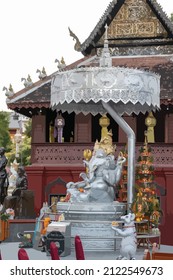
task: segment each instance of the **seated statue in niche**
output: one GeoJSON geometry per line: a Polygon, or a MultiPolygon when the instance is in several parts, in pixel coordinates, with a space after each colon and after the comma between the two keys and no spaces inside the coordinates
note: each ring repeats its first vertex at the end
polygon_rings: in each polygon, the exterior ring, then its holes
{"type": "Polygon", "coordinates": [[[8,185],[7,180],[8,180],[7,175],[6,166],[8,161],[5,155],[5,149],[4,147],[0,147],[0,205],[2,205],[4,201],[5,197],[7,194],[7,189],[8,185]]]}
{"type": "Polygon", "coordinates": [[[2,210],[1,209],[1,213],[5,212],[7,208],[13,209],[15,213],[15,217],[19,216],[20,208],[20,202],[19,204],[21,197],[21,191],[23,190],[27,190],[28,188],[28,182],[24,167],[18,167],[16,183],[16,186],[12,193],[12,195],[8,196],[5,197],[2,210]]]}
{"type": "Polygon", "coordinates": [[[106,137],[102,138],[100,142],[96,141],[92,155],[91,160],[84,160],[85,165],[87,169],[87,173],[81,173],[80,175],[83,179],[83,181],[75,182],[77,183],[71,182],[67,183],[66,188],[67,186],[67,194],[70,194],[70,202],[98,202],[103,203],[103,202],[107,203],[115,201],[115,189],[121,177],[122,169],[123,164],[126,160],[121,151],[118,157],[117,162],[115,162],[114,153],[115,148],[112,144],[112,133],[108,132],[106,137]]]}

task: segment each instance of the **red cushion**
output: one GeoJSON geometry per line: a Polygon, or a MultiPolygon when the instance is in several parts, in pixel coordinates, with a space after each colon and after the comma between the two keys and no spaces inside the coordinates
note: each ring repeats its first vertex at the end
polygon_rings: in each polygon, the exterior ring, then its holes
{"type": "Polygon", "coordinates": [[[51,259],[54,260],[60,260],[59,253],[58,252],[58,248],[55,242],[51,242],[50,245],[50,251],[51,259]]]}
{"type": "Polygon", "coordinates": [[[79,260],[85,260],[85,257],[83,247],[82,242],[79,236],[77,236],[79,235],[75,236],[75,245],[76,259],[79,260]]]}
{"type": "Polygon", "coordinates": [[[18,251],[18,260],[29,260],[29,257],[25,249],[24,248],[20,248],[18,251]]]}

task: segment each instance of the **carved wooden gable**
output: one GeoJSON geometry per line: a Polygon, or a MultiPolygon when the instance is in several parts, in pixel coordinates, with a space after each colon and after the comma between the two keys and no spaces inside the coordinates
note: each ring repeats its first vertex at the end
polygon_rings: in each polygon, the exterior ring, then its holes
{"type": "Polygon", "coordinates": [[[156,0],[113,0],[110,4],[90,35],[84,42],[81,46],[80,50],[84,55],[93,54],[97,51],[95,50],[103,47],[104,36],[105,30],[105,25],[109,26],[108,27],[108,33],[109,45],[111,48],[118,47],[122,47],[126,46],[131,47],[151,45],[158,46],[168,46],[173,45],[173,25],[167,15],[163,11],[161,7],[156,0]]]}
{"type": "MultiPolygon", "coordinates": [[[[143,0],[126,0],[123,6],[122,6],[109,26],[108,31],[108,39],[127,38],[144,38],[163,37],[167,37],[167,32],[157,17],[151,9],[151,7],[143,0]]],[[[104,34],[98,42],[98,43],[102,43],[104,39],[104,34]]]]}

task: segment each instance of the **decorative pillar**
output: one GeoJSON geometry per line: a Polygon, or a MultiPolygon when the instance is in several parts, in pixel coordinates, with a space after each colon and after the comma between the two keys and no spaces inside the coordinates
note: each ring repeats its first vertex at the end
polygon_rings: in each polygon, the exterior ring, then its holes
{"type": "Polygon", "coordinates": [[[46,115],[44,115],[38,114],[40,115],[36,115],[32,116],[32,141],[33,145],[35,143],[39,144],[37,143],[45,143],[46,141],[45,137],[46,135],[46,130],[45,132],[46,124],[46,115]]]}
{"type": "Polygon", "coordinates": [[[147,127],[147,139],[148,143],[155,143],[154,128],[155,127],[157,122],[156,119],[153,115],[152,111],[150,112],[149,112],[148,116],[145,120],[145,124],[147,127]]]}
{"type": "Polygon", "coordinates": [[[101,130],[101,139],[104,139],[102,138],[107,137],[108,131],[108,127],[110,124],[110,120],[105,113],[99,120],[99,125],[100,125],[102,129],[101,130]]]}
{"type": "Polygon", "coordinates": [[[166,113],[165,120],[165,143],[172,143],[173,141],[173,114],[170,113],[169,115],[167,114],[166,113]]]}

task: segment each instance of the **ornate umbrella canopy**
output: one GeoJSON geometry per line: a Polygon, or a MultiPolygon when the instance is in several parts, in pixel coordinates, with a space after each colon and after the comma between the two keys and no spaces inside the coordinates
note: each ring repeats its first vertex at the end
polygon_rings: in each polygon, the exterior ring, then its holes
{"type": "Polygon", "coordinates": [[[107,102],[120,116],[124,113],[131,114],[132,112],[136,113],[149,111],[157,109],[160,107],[160,76],[153,73],[135,69],[112,67],[112,58],[108,46],[108,37],[107,35],[108,27],[106,24],[105,29],[105,35],[104,46],[100,60],[100,67],[92,67],[78,68],[71,70],[57,73],[52,77],[51,90],[51,104],[52,108],[64,111],[79,113],[81,112],[84,114],[91,113],[94,115],[98,113],[105,114],[105,110],[102,105],[107,102]]]}
{"type": "Polygon", "coordinates": [[[78,113],[81,112],[84,114],[92,113],[94,116],[98,113],[104,114],[105,110],[102,105],[102,101],[110,104],[113,109],[121,115],[124,113],[131,114],[132,112],[136,113],[149,111],[157,109],[160,107],[160,77],[154,73],[148,72],[141,70],[116,67],[90,67],[86,68],[78,68],[64,72],[60,72],[53,76],[51,88],[51,106],[55,109],[65,111],[78,113]]]}
{"type": "Polygon", "coordinates": [[[130,114],[133,112],[137,114],[140,112],[152,111],[160,108],[160,76],[153,73],[142,70],[116,67],[112,67],[112,59],[108,48],[107,31],[107,25],[105,28],[105,39],[103,51],[100,60],[100,67],[92,67],[78,68],[63,72],[58,72],[52,77],[51,90],[51,107],[58,110],[85,114],[90,113],[94,114],[108,112],[123,130],[127,134],[128,140],[128,205],[132,204],[133,196],[134,177],[135,155],[135,135],[133,131],[121,116],[124,113],[130,114]]]}

